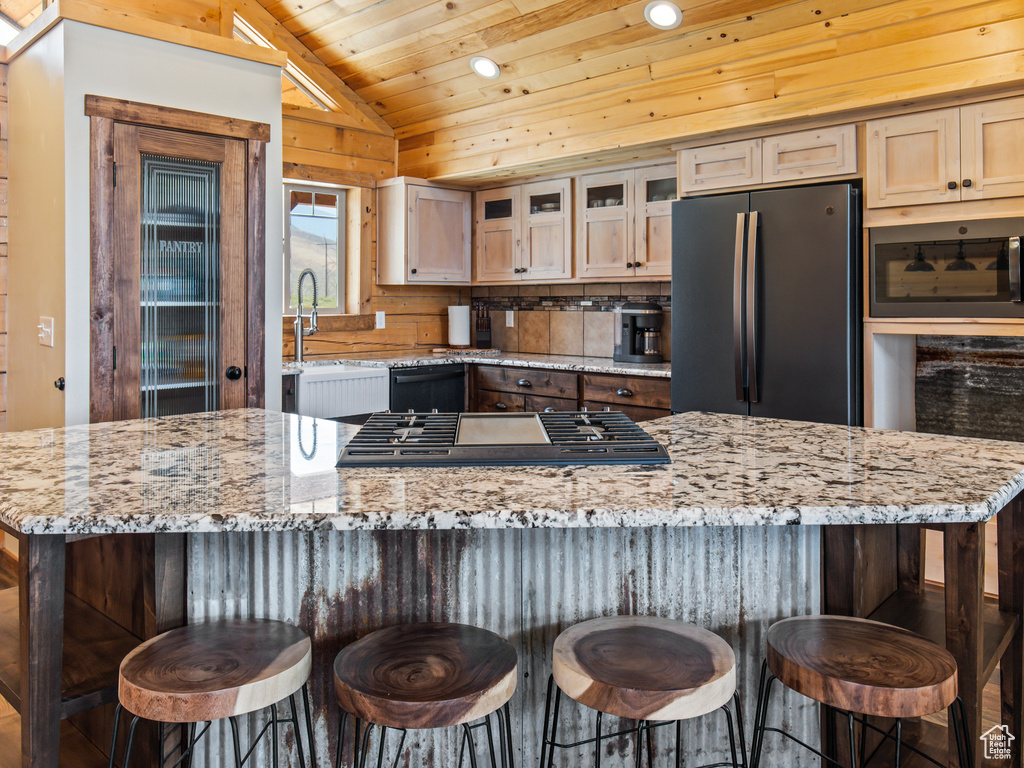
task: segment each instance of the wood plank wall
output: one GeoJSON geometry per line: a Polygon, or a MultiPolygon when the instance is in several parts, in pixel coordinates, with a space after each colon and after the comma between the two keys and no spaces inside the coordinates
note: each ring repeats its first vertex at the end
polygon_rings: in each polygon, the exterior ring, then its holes
{"type": "Polygon", "coordinates": [[[8,187],[7,178],[8,174],[7,159],[8,118],[7,87],[7,65],[0,65],[0,431],[6,431],[6,391],[7,345],[6,309],[7,299],[7,269],[8,247],[7,225],[8,207],[7,191],[8,187]]]}
{"type": "MultiPolygon", "coordinates": [[[[655,36],[640,48],[610,39],[604,50],[593,50],[592,39],[565,38],[558,49],[531,51],[547,37],[537,33],[506,49],[517,57],[495,85],[448,89],[433,95],[428,88],[391,94],[387,81],[358,91],[365,99],[381,104],[400,141],[399,173],[435,179],[479,180],[507,175],[508,169],[550,171],[568,158],[601,152],[628,153],[642,147],[758,126],[783,126],[799,119],[1018,85],[1024,82],[1024,2],[1009,0],[965,3],[961,0],[809,0],[754,4],[723,0],[684,9],[684,25],[703,10],[709,19],[681,38],[655,36]],[[432,107],[444,95],[444,111],[432,107]]],[[[540,11],[531,22],[557,28],[558,18],[540,11]]],[[[592,16],[594,26],[604,17],[592,16]]]]}

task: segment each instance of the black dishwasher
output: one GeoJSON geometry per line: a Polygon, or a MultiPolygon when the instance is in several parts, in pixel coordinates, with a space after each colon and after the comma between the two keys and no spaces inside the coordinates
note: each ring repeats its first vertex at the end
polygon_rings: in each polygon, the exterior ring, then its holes
{"type": "Polygon", "coordinates": [[[396,369],[390,370],[390,408],[392,412],[429,412],[435,409],[442,413],[457,413],[465,410],[465,364],[444,364],[428,366],[396,369]]]}

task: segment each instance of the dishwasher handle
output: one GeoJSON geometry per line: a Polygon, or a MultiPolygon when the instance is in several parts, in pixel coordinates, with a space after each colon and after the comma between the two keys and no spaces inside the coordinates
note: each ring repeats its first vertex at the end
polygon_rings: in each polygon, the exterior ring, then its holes
{"type": "Polygon", "coordinates": [[[393,380],[395,384],[417,383],[462,378],[466,375],[464,371],[449,371],[445,372],[441,372],[425,374],[396,375],[393,380]]]}

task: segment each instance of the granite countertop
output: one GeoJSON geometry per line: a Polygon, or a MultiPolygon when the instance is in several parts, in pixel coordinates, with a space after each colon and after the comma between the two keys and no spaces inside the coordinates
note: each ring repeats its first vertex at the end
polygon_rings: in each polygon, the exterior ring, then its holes
{"type": "Polygon", "coordinates": [[[283,363],[283,374],[290,374],[308,367],[342,364],[381,368],[406,368],[449,363],[472,363],[589,372],[647,376],[668,378],[671,374],[671,363],[653,364],[620,363],[608,358],[502,352],[494,353],[459,353],[434,355],[413,352],[402,354],[388,353],[331,360],[311,360],[300,363],[288,362],[283,363]]]}
{"type": "Polygon", "coordinates": [[[0,434],[0,523],[26,533],[181,532],[264,530],[674,526],[962,522],[987,520],[1024,487],[1024,444],[701,413],[678,414],[642,425],[667,447],[673,461],[664,465],[456,468],[335,469],[337,453],[357,428],[335,422],[253,409],[0,434]]]}

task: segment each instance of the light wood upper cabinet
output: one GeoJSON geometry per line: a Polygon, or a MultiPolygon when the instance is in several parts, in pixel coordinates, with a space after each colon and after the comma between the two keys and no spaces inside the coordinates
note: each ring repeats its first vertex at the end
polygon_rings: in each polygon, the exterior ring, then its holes
{"type": "Polygon", "coordinates": [[[523,223],[521,269],[520,276],[522,280],[555,280],[572,278],[571,190],[569,178],[523,185],[522,190],[522,219],[523,223]]]}
{"type": "Polygon", "coordinates": [[[578,279],[613,278],[621,279],[632,276],[635,246],[633,230],[633,170],[586,175],[580,177],[578,203],[578,228],[576,262],[576,271],[578,279]]]}
{"type": "Polygon", "coordinates": [[[520,198],[521,190],[519,186],[477,192],[475,198],[476,236],[476,280],[483,282],[508,281],[517,278],[521,253],[521,217],[520,198]]]}
{"type": "Polygon", "coordinates": [[[763,140],[762,161],[762,182],[766,184],[857,173],[856,147],[856,127],[852,124],[848,124],[768,137],[763,140]]]}
{"type": "Polygon", "coordinates": [[[867,183],[867,202],[869,207],[885,207],[999,198],[1024,195],[1024,98],[1014,98],[872,121],[868,123],[867,147],[869,159],[867,183]]]}
{"type": "Polygon", "coordinates": [[[947,109],[871,121],[867,122],[867,206],[882,207],[960,201],[960,114],[958,109],[947,109]]]}
{"type": "Polygon", "coordinates": [[[472,196],[471,191],[437,185],[422,180],[401,177],[381,182],[378,187],[378,283],[387,285],[415,283],[430,284],[469,284],[471,280],[472,196]]]}
{"type": "Polygon", "coordinates": [[[961,108],[960,124],[961,132],[961,199],[966,200],[1024,195],[1024,97],[978,104],[961,108]]]}
{"type": "Polygon", "coordinates": [[[636,243],[633,261],[633,275],[639,279],[668,277],[671,273],[671,206],[677,195],[676,164],[640,168],[635,171],[635,202],[634,213],[636,243]]]}
{"type": "Polygon", "coordinates": [[[693,193],[761,183],[762,176],[762,139],[748,140],[682,150],[678,151],[680,191],[693,193]]]}
{"type": "Polygon", "coordinates": [[[482,283],[498,283],[565,280],[572,277],[571,191],[569,179],[564,179],[476,192],[476,220],[475,281],[482,283]]]}

